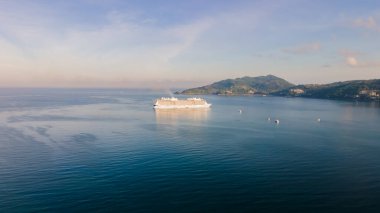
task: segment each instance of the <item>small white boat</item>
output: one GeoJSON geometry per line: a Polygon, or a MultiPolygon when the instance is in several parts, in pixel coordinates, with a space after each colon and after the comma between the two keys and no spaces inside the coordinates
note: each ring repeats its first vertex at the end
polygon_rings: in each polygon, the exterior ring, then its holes
{"type": "Polygon", "coordinates": [[[275,121],[276,124],[279,124],[280,122],[277,118],[275,121]]]}

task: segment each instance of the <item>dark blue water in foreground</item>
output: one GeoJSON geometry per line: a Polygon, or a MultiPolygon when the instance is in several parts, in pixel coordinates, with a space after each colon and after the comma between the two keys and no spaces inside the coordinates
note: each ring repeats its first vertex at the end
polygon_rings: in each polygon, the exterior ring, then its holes
{"type": "Polygon", "coordinates": [[[124,90],[96,90],[0,89],[0,212],[112,211],[135,212],[273,212],[340,211],[380,211],[380,106],[374,103],[359,103],[293,98],[265,97],[227,97],[209,96],[205,98],[214,105],[210,110],[191,110],[153,111],[152,104],[154,99],[166,95],[159,92],[124,90]],[[280,125],[274,124],[273,119],[280,119],[280,125]],[[266,121],[269,116],[273,121],[266,121]]]}

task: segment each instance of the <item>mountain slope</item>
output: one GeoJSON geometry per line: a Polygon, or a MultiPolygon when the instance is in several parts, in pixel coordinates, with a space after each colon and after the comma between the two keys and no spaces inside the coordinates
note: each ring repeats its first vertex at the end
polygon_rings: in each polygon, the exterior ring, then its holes
{"type": "Polygon", "coordinates": [[[372,80],[357,80],[351,81],[337,82],[329,84],[319,85],[300,85],[287,89],[273,93],[273,95],[288,96],[310,97],[313,98],[338,99],[378,99],[377,95],[380,90],[380,79],[376,79],[372,80]],[[293,92],[298,90],[298,93],[293,92]]]}
{"type": "Polygon", "coordinates": [[[224,95],[247,95],[256,93],[263,94],[267,94],[286,89],[296,85],[290,83],[285,80],[272,75],[266,75],[268,76],[250,77],[245,77],[233,79],[228,79],[216,82],[210,85],[205,86],[196,88],[188,89],[178,93],[180,94],[193,95],[211,94],[224,95]]]}

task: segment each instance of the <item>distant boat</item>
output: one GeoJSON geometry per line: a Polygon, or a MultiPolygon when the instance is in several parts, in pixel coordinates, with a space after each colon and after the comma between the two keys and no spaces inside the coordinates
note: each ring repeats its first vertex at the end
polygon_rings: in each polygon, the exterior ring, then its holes
{"type": "Polygon", "coordinates": [[[275,121],[276,124],[279,124],[280,122],[277,118],[275,121]]]}
{"type": "Polygon", "coordinates": [[[198,108],[208,108],[212,105],[208,103],[203,99],[199,98],[189,98],[181,100],[173,97],[172,98],[168,98],[162,97],[164,98],[157,99],[153,105],[155,109],[169,109],[198,108]]]}

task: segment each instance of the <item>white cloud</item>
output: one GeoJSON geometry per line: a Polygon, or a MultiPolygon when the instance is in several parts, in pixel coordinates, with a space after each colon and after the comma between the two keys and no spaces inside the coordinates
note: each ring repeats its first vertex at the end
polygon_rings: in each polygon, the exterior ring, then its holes
{"type": "MultiPolygon", "coordinates": [[[[69,84],[69,82],[85,83],[85,78],[90,82],[122,82],[136,81],[136,82],[173,79],[181,80],[198,78],[191,71],[201,73],[213,66],[213,70],[222,70],[226,66],[218,60],[215,65],[211,64],[194,67],[189,59],[173,61],[187,51],[209,51],[201,45],[196,46],[196,50],[192,49],[199,40],[212,28],[214,34],[222,35],[230,33],[238,33],[242,30],[252,30],[267,13],[274,10],[270,4],[264,4],[255,4],[255,7],[226,11],[217,14],[213,14],[212,18],[205,16],[185,22],[181,21],[175,21],[171,23],[161,23],[142,11],[110,11],[106,14],[100,14],[96,16],[97,20],[88,24],[82,22],[70,24],[66,23],[62,26],[60,22],[65,22],[65,18],[58,17],[54,11],[49,14],[41,8],[37,8],[44,15],[38,16],[26,8],[26,16],[16,13],[15,16],[26,17],[21,20],[16,18],[10,18],[10,13],[4,16],[8,19],[0,22],[0,31],[2,23],[7,25],[6,31],[17,41],[9,43],[7,49],[2,49],[2,53],[13,52],[16,54],[8,54],[6,58],[0,58],[0,68],[5,60],[12,64],[8,70],[0,69],[1,78],[0,83],[15,82],[27,82],[31,84],[55,84],[54,82],[69,84]],[[9,73],[19,73],[16,77],[9,73]],[[23,51],[23,55],[18,53],[23,51]],[[191,63],[188,67],[187,62],[191,63]]],[[[221,39],[212,51],[219,52],[221,39]]],[[[233,45],[235,41],[231,38],[229,44],[233,45]]],[[[214,77],[213,73],[207,74],[214,77]]],[[[209,36],[205,40],[210,40],[209,36]]]]}
{"type": "MultiPolygon", "coordinates": [[[[0,83],[4,85],[10,82],[17,84],[24,84],[19,86],[31,86],[39,84],[55,84],[52,82],[59,82],[63,84],[74,84],[86,83],[95,84],[101,82],[112,85],[112,81],[125,84],[129,81],[152,81],[158,77],[162,80],[165,73],[170,67],[170,61],[190,48],[197,40],[212,24],[211,19],[202,19],[183,24],[179,24],[163,27],[156,27],[151,21],[147,22],[136,14],[126,16],[117,12],[113,11],[104,16],[105,24],[95,27],[79,27],[71,26],[64,28],[51,26],[54,21],[48,22],[31,19],[15,19],[5,16],[6,20],[0,18],[0,29],[8,37],[0,36],[0,73],[2,77],[0,83]]],[[[45,19],[55,20],[53,16],[45,19]]]]}
{"type": "Polygon", "coordinates": [[[356,58],[352,56],[348,57],[346,57],[346,64],[353,67],[358,66],[359,64],[356,58]]]}
{"type": "Polygon", "coordinates": [[[359,64],[357,57],[361,55],[362,55],[362,53],[348,49],[343,49],[339,51],[339,53],[343,58],[344,56],[345,64],[352,67],[356,67],[360,65],[359,64]]]}
{"type": "Polygon", "coordinates": [[[312,43],[303,44],[293,47],[283,49],[283,51],[288,53],[295,54],[305,54],[318,52],[321,48],[321,47],[320,43],[316,42],[312,43]]]}
{"type": "Polygon", "coordinates": [[[340,51],[340,54],[343,58],[344,56],[345,64],[351,67],[362,68],[373,68],[380,67],[380,62],[376,60],[374,60],[368,59],[368,55],[364,53],[347,49],[344,49],[340,51]]]}
{"type": "Polygon", "coordinates": [[[380,33],[380,27],[377,23],[375,19],[376,18],[369,16],[371,17],[365,18],[359,18],[353,21],[352,24],[354,27],[367,29],[368,30],[372,30],[379,31],[380,33]]]}

